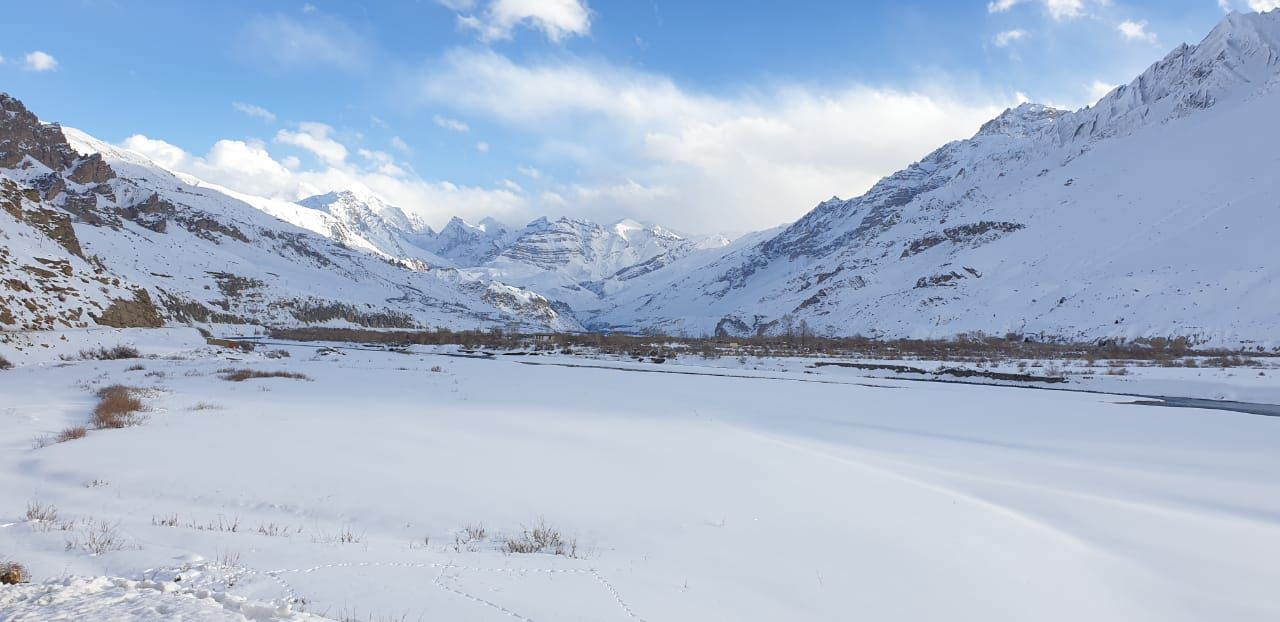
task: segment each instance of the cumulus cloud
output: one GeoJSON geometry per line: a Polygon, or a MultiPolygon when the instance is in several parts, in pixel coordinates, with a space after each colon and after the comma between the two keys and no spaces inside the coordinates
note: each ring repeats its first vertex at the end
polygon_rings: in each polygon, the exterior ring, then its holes
{"type": "MultiPolygon", "coordinates": [[[[987,7],[989,13],[1001,13],[1006,12],[1019,5],[1029,3],[1037,3],[1042,5],[1053,19],[1060,20],[1078,18],[1086,13],[1086,0],[991,0],[987,7]]],[[[1102,5],[1108,4],[1110,0],[1093,0],[1094,3],[1102,5]]]]}
{"type": "Polygon", "coordinates": [[[347,157],[347,149],[343,144],[332,138],[333,128],[325,124],[316,122],[302,122],[297,125],[297,130],[281,129],[276,135],[275,140],[280,143],[292,145],[311,152],[327,164],[334,165],[341,164],[347,157]]]}
{"type": "Polygon", "coordinates": [[[233,109],[249,116],[260,119],[268,123],[275,123],[277,116],[269,110],[260,106],[236,101],[232,103],[233,109]]]}
{"type": "Polygon", "coordinates": [[[1157,43],[1157,38],[1156,34],[1147,30],[1148,23],[1144,21],[1125,20],[1118,25],[1118,29],[1126,40],[1137,41],[1141,41],[1149,43],[1157,43]]]}
{"type": "Polygon", "coordinates": [[[480,141],[475,144],[475,148],[478,152],[483,153],[488,153],[490,149],[489,143],[484,141],[480,141]]]}
{"type": "Polygon", "coordinates": [[[481,8],[475,0],[440,0],[441,4],[458,12],[458,24],[463,28],[476,32],[483,42],[510,39],[517,28],[524,27],[540,31],[549,39],[556,42],[572,36],[583,36],[589,34],[591,26],[590,10],[585,0],[489,0],[481,8]]]}
{"type": "Polygon", "coordinates": [[[235,42],[235,52],[246,62],[282,69],[315,68],[322,67],[355,70],[364,66],[370,54],[370,47],[365,39],[340,20],[334,19],[317,12],[311,12],[300,19],[282,14],[254,16],[245,24],[235,42]]]}
{"type": "Polygon", "coordinates": [[[697,93],[681,87],[665,76],[602,63],[576,60],[519,63],[492,51],[455,51],[419,76],[418,91],[424,104],[448,107],[491,119],[534,138],[541,164],[575,169],[579,180],[574,186],[549,189],[533,201],[533,209],[599,218],[626,215],[702,231],[769,227],[797,217],[833,193],[849,196],[864,191],[878,178],[912,162],[947,141],[969,135],[1012,101],[968,101],[940,92],[895,90],[856,85],[840,87],[783,86],[732,96],[697,93]]]}
{"type": "Polygon", "coordinates": [[[295,156],[273,157],[264,141],[256,140],[219,140],[204,156],[194,155],[166,141],[135,134],[120,145],[141,154],[167,169],[246,194],[291,201],[335,190],[352,190],[360,193],[377,195],[409,211],[423,215],[435,224],[444,224],[452,214],[475,220],[486,216],[507,217],[520,212],[527,204],[526,198],[510,187],[490,188],[460,186],[449,182],[436,182],[419,179],[397,163],[389,153],[368,149],[355,149],[357,161],[345,160],[308,168],[295,156]]]}
{"type": "Polygon", "coordinates": [[[453,131],[463,133],[467,132],[471,129],[468,124],[462,121],[442,116],[437,114],[433,116],[432,120],[439,127],[453,131]]]}
{"type": "Polygon", "coordinates": [[[1254,11],[1263,12],[1280,8],[1280,0],[1248,0],[1248,7],[1254,11]]]}
{"type": "Polygon", "coordinates": [[[23,66],[26,70],[38,72],[56,71],[59,65],[59,63],[55,57],[45,52],[37,50],[25,54],[23,66]]]}
{"type": "Polygon", "coordinates": [[[1023,39],[1027,36],[1027,31],[1016,29],[998,33],[993,39],[993,43],[998,47],[1007,47],[1012,44],[1023,39]]]}

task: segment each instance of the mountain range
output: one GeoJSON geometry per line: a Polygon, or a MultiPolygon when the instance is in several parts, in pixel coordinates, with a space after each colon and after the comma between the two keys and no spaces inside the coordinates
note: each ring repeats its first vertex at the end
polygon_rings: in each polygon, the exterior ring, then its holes
{"type": "Polygon", "coordinates": [[[1073,112],[1025,103],[984,124],[972,138],[951,142],[850,200],[832,197],[789,226],[739,237],[691,236],[627,219],[606,225],[575,219],[538,219],[515,229],[489,218],[473,225],[455,218],[437,232],[411,208],[393,206],[376,196],[340,190],[293,202],[250,196],[172,172],[137,154],[71,129],[41,122],[14,97],[0,96],[0,237],[0,299],[5,302],[0,328],[212,322],[466,328],[517,327],[527,330],[608,330],[696,335],[758,335],[802,330],[825,335],[939,338],[974,332],[1066,341],[1185,336],[1200,344],[1272,345],[1280,318],[1277,265],[1266,249],[1280,214],[1280,133],[1280,12],[1228,15],[1199,45],[1183,45],[1091,106],[1073,112]]]}

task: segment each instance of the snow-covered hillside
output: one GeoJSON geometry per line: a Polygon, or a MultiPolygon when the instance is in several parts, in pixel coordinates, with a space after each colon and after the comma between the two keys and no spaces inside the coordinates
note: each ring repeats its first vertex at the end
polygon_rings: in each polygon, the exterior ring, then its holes
{"type": "MultiPolygon", "coordinates": [[[[292,324],[315,323],[468,328],[519,324],[538,329],[570,329],[578,326],[572,318],[561,316],[545,298],[521,289],[452,270],[437,270],[413,257],[376,257],[286,223],[222,191],[175,176],[134,153],[121,150],[76,131],[42,123],[16,99],[0,95],[0,180],[6,201],[4,262],[6,307],[20,311],[4,325],[31,328],[80,325],[91,323],[154,325],[157,316],[174,321],[292,324]]],[[[355,230],[363,238],[385,242],[376,231],[355,230]]]]}
{"type": "Polygon", "coordinates": [[[783,231],[749,247],[736,246],[710,263],[701,257],[691,267],[673,266],[620,293],[613,308],[593,319],[596,324],[637,329],[652,326],[678,333],[777,333],[803,324],[819,333],[935,337],[973,331],[1017,333],[1067,339],[1184,335],[1219,344],[1275,343],[1280,317],[1279,267],[1266,252],[1280,217],[1280,157],[1275,146],[1280,124],[1280,10],[1262,14],[1231,14],[1198,46],[1180,46],[1128,85],[1116,89],[1093,106],[1072,113],[1029,104],[1008,111],[984,126],[972,139],[950,143],[853,200],[830,199],[783,231]]]}
{"type": "MultiPolygon", "coordinates": [[[[31,585],[0,585],[0,620],[299,620],[586,620],[595,621],[974,620],[1275,621],[1280,614],[1280,419],[1239,413],[1137,405],[1133,397],[860,377],[857,370],[767,359],[704,361],[691,355],[659,364],[564,355],[464,357],[453,348],[410,347],[406,352],[276,343],[250,353],[221,351],[170,329],[157,339],[142,331],[64,331],[19,354],[0,342],[0,354],[18,363],[0,379],[0,555],[29,568],[31,585]],[[88,430],[84,437],[33,448],[32,441],[88,421],[96,390],[116,383],[134,386],[148,409],[140,427],[88,430]],[[58,362],[97,339],[108,332],[156,359],[58,362]],[[512,552],[506,545],[541,524],[558,531],[564,551],[512,552]],[[304,376],[227,380],[226,366],[304,376]]],[[[1127,390],[1148,394],[1147,373],[1249,385],[1274,395],[1273,366],[1265,376],[1205,369],[1139,371],[1127,390]]]]}

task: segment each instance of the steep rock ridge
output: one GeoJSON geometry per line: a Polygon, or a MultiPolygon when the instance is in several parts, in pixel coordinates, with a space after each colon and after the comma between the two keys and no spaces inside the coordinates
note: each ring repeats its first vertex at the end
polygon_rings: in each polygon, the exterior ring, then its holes
{"type": "Polygon", "coordinates": [[[780,233],[747,248],[737,245],[693,271],[674,264],[623,291],[611,308],[590,319],[592,324],[633,330],[651,326],[675,332],[777,333],[802,322],[819,333],[900,336],[946,336],[974,330],[1066,339],[1182,335],[1217,343],[1273,342],[1280,292],[1269,285],[1278,268],[1257,253],[1268,245],[1260,223],[1276,224],[1280,178],[1274,174],[1280,63],[1280,11],[1228,16],[1197,46],[1182,45],[1129,84],[1118,88],[1091,107],[1071,113],[1029,103],[1004,112],[967,140],[949,143],[852,200],[829,199],[780,233]]]}
{"type": "Polygon", "coordinates": [[[520,325],[535,329],[564,329],[578,326],[540,296],[450,270],[424,272],[404,268],[404,261],[376,257],[288,224],[207,185],[198,185],[161,169],[142,156],[111,147],[80,132],[41,122],[15,99],[0,95],[0,182],[4,189],[6,209],[3,218],[7,313],[14,321],[0,323],[1,328],[136,324],[155,325],[163,319],[186,322],[329,323],[405,327],[444,326],[458,328],[520,325]]]}

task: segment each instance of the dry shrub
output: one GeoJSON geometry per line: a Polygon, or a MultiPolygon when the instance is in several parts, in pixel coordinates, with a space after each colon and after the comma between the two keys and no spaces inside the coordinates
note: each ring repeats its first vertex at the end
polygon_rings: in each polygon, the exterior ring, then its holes
{"type": "Polygon", "coordinates": [[[241,382],[252,379],[259,378],[286,378],[300,380],[309,380],[309,377],[304,374],[298,372],[276,371],[267,371],[247,369],[236,369],[228,368],[219,371],[220,377],[224,380],[235,382],[241,382]]]}
{"type": "Polygon", "coordinates": [[[135,347],[124,345],[118,345],[110,348],[100,347],[95,349],[83,350],[79,353],[79,358],[85,360],[114,360],[142,358],[141,354],[135,347]]]}
{"type": "Polygon", "coordinates": [[[25,515],[27,522],[40,523],[53,523],[57,521],[58,515],[58,511],[56,507],[51,504],[45,504],[38,501],[29,501],[25,515]]]}
{"type": "Polygon", "coordinates": [[[85,426],[73,426],[63,429],[55,438],[56,442],[60,443],[83,438],[87,435],[87,430],[85,426]]]}
{"type": "Polygon", "coordinates": [[[125,371],[130,372],[137,371],[141,371],[146,369],[144,365],[138,364],[127,367],[125,371]]]}
{"type": "Polygon", "coordinates": [[[438,373],[443,372],[443,368],[441,366],[437,365],[430,368],[430,371],[438,373]]]}
{"type": "Polygon", "coordinates": [[[66,550],[80,549],[94,555],[101,555],[107,552],[123,550],[126,546],[126,542],[119,532],[116,524],[87,519],[80,530],[72,534],[66,541],[66,550]]]}
{"type": "Polygon", "coordinates": [[[0,562],[0,584],[7,585],[14,585],[28,582],[30,578],[29,572],[22,564],[10,561],[0,562]]]}
{"type": "Polygon", "coordinates": [[[198,411],[219,410],[224,408],[220,405],[208,402],[198,402],[188,409],[192,411],[198,411]]]}
{"type": "Polygon", "coordinates": [[[179,520],[176,513],[165,516],[152,516],[152,526],[175,527],[179,524],[179,520]]]}
{"type": "Polygon", "coordinates": [[[487,539],[488,535],[487,529],[481,524],[478,523],[466,526],[460,533],[455,534],[453,547],[456,552],[475,552],[479,550],[477,544],[487,539]]]}
{"type": "Polygon", "coordinates": [[[288,537],[293,533],[302,533],[302,527],[293,528],[272,522],[265,524],[260,524],[256,531],[261,535],[275,537],[288,537]]]}
{"type": "Polygon", "coordinates": [[[275,350],[271,350],[264,353],[265,357],[269,359],[273,359],[290,358],[291,356],[290,352],[286,350],[280,349],[275,350]]]}
{"type": "Polygon", "coordinates": [[[558,530],[547,525],[541,517],[533,529],[524,529],[519,537],[509,538],[505,541],[503,549],[507,554],[522,554],[545,553],[573,558],[578,556],[576,539],[565,539],[558,530]]]}
{"type": "Polygon", "coordinates": [[[0,370],[7,370],[13,368],[13,364],[1,355],[0,357],[0,370]]]}
{"type": "Polygon", "coordinates": [[[98,391],[99,404],[95,408],[92,421],[93,427],[100,429],[115,429],[137,425],[143,423],[144,417],[140,414],[144,407],[143,402],[136,396],[141,390],[134,387],[119,385],[111,385],[98,391]]]}

